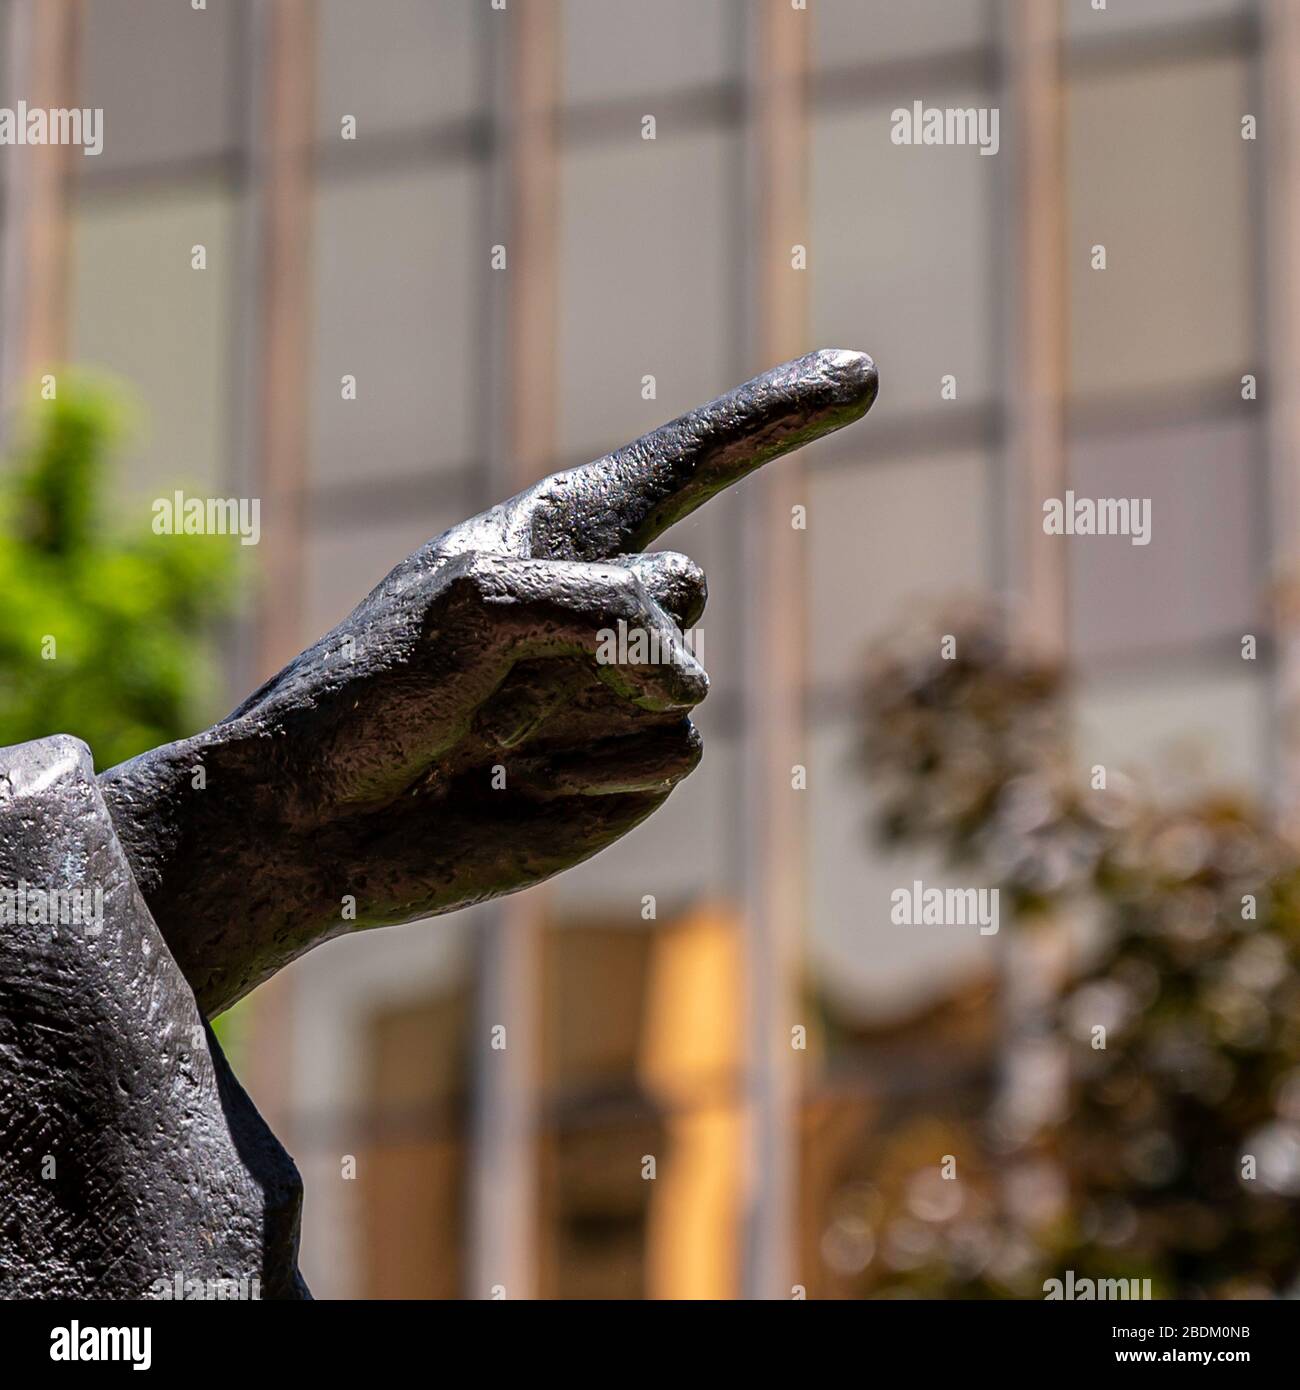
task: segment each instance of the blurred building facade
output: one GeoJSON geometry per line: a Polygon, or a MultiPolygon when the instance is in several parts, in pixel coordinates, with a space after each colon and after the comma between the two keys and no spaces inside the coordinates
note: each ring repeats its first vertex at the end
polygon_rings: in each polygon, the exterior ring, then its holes
{"type": "Polygon", "coordinates": [[[242,1005],[231,1043],[240,1075],[302,1168],[307,1188],[302,1267],[317,1296],[841,1296],[882,1252],[843,1200],[893,1165],[943,1153],[994,1092],[1006,938],[901,932],[889,922],[889,890],[943,869],[881,853],[870,838],[870,793],[857,765],[857,694],[866,646],[924,601],[950,594],[1003,597],[1027,632],[1079,663],[1079,762],[1166,769],[1289,799],[1295,655],[1273,631],[1276,581],[1292,575],[1298,519],[1294,333],[1300,324],[1300,11],[1283,0],[807,0],[317,0],[3,0],[4,101],[103,107],[104,152],[4,150],[0,365],[10,411],[42,370],[66,362],[110,369],[139,392],[147,423],[117,501],[143,527],[160,490],[262,498],[263,543],[241,554],[258,599],[229,640],[229,704],[332,625],[402,556],[449,525],[549,471],[594,457],[783,359],[821,345],[864,348],[881,366],[881,398],[867,421],[714,501],[663,540],[707,568],[705,761],[656,817],[592,862],[505,904],[328,944],[242,1005]],[[1041,531],[1041,501],[1065,491],[1151,498],[1160,544],[1054,547],[1041,531]],[[894,145],[890,113],[913,104],[999,110],[1000,149],[894,145]],[[1259,635],[1261,659],[1242,662],[1242,634],[1259,635]]]}

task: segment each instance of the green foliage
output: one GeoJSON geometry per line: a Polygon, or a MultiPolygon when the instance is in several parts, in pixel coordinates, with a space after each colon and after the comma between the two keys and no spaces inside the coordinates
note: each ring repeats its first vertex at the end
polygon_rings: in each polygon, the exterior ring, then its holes
{"type": "Polygon", "coordinates": [[[105,387],[63,377],[57,400],[41,403],[29,421],[15,458],[0,477],[0,747],[60,732],[78,736],[90,746],[100,769],[193,731],[202,722],[202,700],[212,687],[204,633],[233,599],[234,558],[229,537],[153,535],[148,515],[127,529],[112,523],[106,503],[109,458],[124,436],[124,411],[105,387]]]}

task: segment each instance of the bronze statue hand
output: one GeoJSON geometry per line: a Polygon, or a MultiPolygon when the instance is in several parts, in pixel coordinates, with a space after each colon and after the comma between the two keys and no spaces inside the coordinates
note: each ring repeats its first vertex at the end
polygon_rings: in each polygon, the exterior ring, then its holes
{"type": "Polygon", "coordinates": [[[350,616],[209,731],[145,754],[101,775],[102,790],[149,907],[206,1015],[212,1016],[316,943],[344,932],[436,914],[533,884],[596,853],[644,819],[698,762],[701,744],[687,714],[705,695],[708,681],[681,634],[697,620],[705,601],[704,575],[689,559],[672,553],[639,553],[661,532],[761,464],[861,417],[875,398],[878,378],[869,356],[826,349],[786,364],[594,463],[557,474],[436,538],[399,564],[350,616]],[[628,660],[606,660],[620,632],[628,660]]]}

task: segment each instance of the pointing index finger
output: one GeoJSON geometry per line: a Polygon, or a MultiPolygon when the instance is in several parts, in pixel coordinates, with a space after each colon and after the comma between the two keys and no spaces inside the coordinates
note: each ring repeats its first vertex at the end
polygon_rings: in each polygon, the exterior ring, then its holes
{"type": "Polygon", "coordinates": [[[592,463],[550,476],[507,504],[526,554],[591,561],[640,550],[711,497],[778,455],[792,451],[863,416],[877,397],[877,372],[870,356],[853,350],[823,349],[777,367],[592,463]]]}

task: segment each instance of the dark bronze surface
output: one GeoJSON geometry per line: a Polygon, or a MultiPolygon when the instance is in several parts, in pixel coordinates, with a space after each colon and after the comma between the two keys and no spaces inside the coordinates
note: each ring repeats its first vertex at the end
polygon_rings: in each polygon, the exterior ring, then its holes
{"type": "Polygon", "coordinates": [[[150,908],[206,1015],[213,1016],[310,947],[344,932],[435,915],[535,883],[600,851],[651,813],[700,759],[700,741],[687,714],[707,693],[707,676],[679,637],[705,606],[705,577],[689,559],[672,553],[637,553],[668,527],[761,464],[857,419],[876,397],[876,369],[864,353],[825,350],[777,368],[594,463],[557,474],[436,538],[399,564],[344,622],[295,660],[213,729],[135,759],[102,775],[104,793],[150,908]],[[597,636],[619,622],[657,634],[674,660],[642,666],[597,663],[597,636]],[[356,920],[343,916],[348,898],[356,898],[356,920]],[[504,769],[505,786],[493,786],[493,768],[504,769]]]}
{"type": "Polygon", "coordinates": [[[554,476],[440,536],[403,560],[349,617],[212,728],[94,777],[88,749],[63,735],[0,751],[0,883],[103,889],[103,926],[97,934],[26,922],[0,930],[0,1296],[151,1296],[159,1280],[258,1279],[261,1297],[306,1297],[296,1266],[301,1185],[296,1170],[233,1077],[205,1021],[316,944],[347,931],[428,917],[533,884],[600,851],[654,811],[701,757],[689,712],[706,695],[708,679],[682,636],[705,607],[704,574],[685,556],[642,552],[661,532],[761,464],[861,417],[876,397],[876,369],[863,353],[823,350],[782,366],[598,461],[554,476]],[[658,639],[658,661],[602,661],[602,640],[620,626],[658,639]]]}
{"type": "Polygon", "coordinates": [[[235,1080],[140,895],[95,781],[90,750],[76,739],[59,736],[0,750],[0,885],[45,894],[52,888],[102,891],[102,918],[74,923],[7,921],[0,928],[0,1297],[138,1298],[155,1295],[156,1285],[231,1280],[267,1299],[307,1295],[296,1268],[301,1194],[298,1171],[235,1080]]]}

